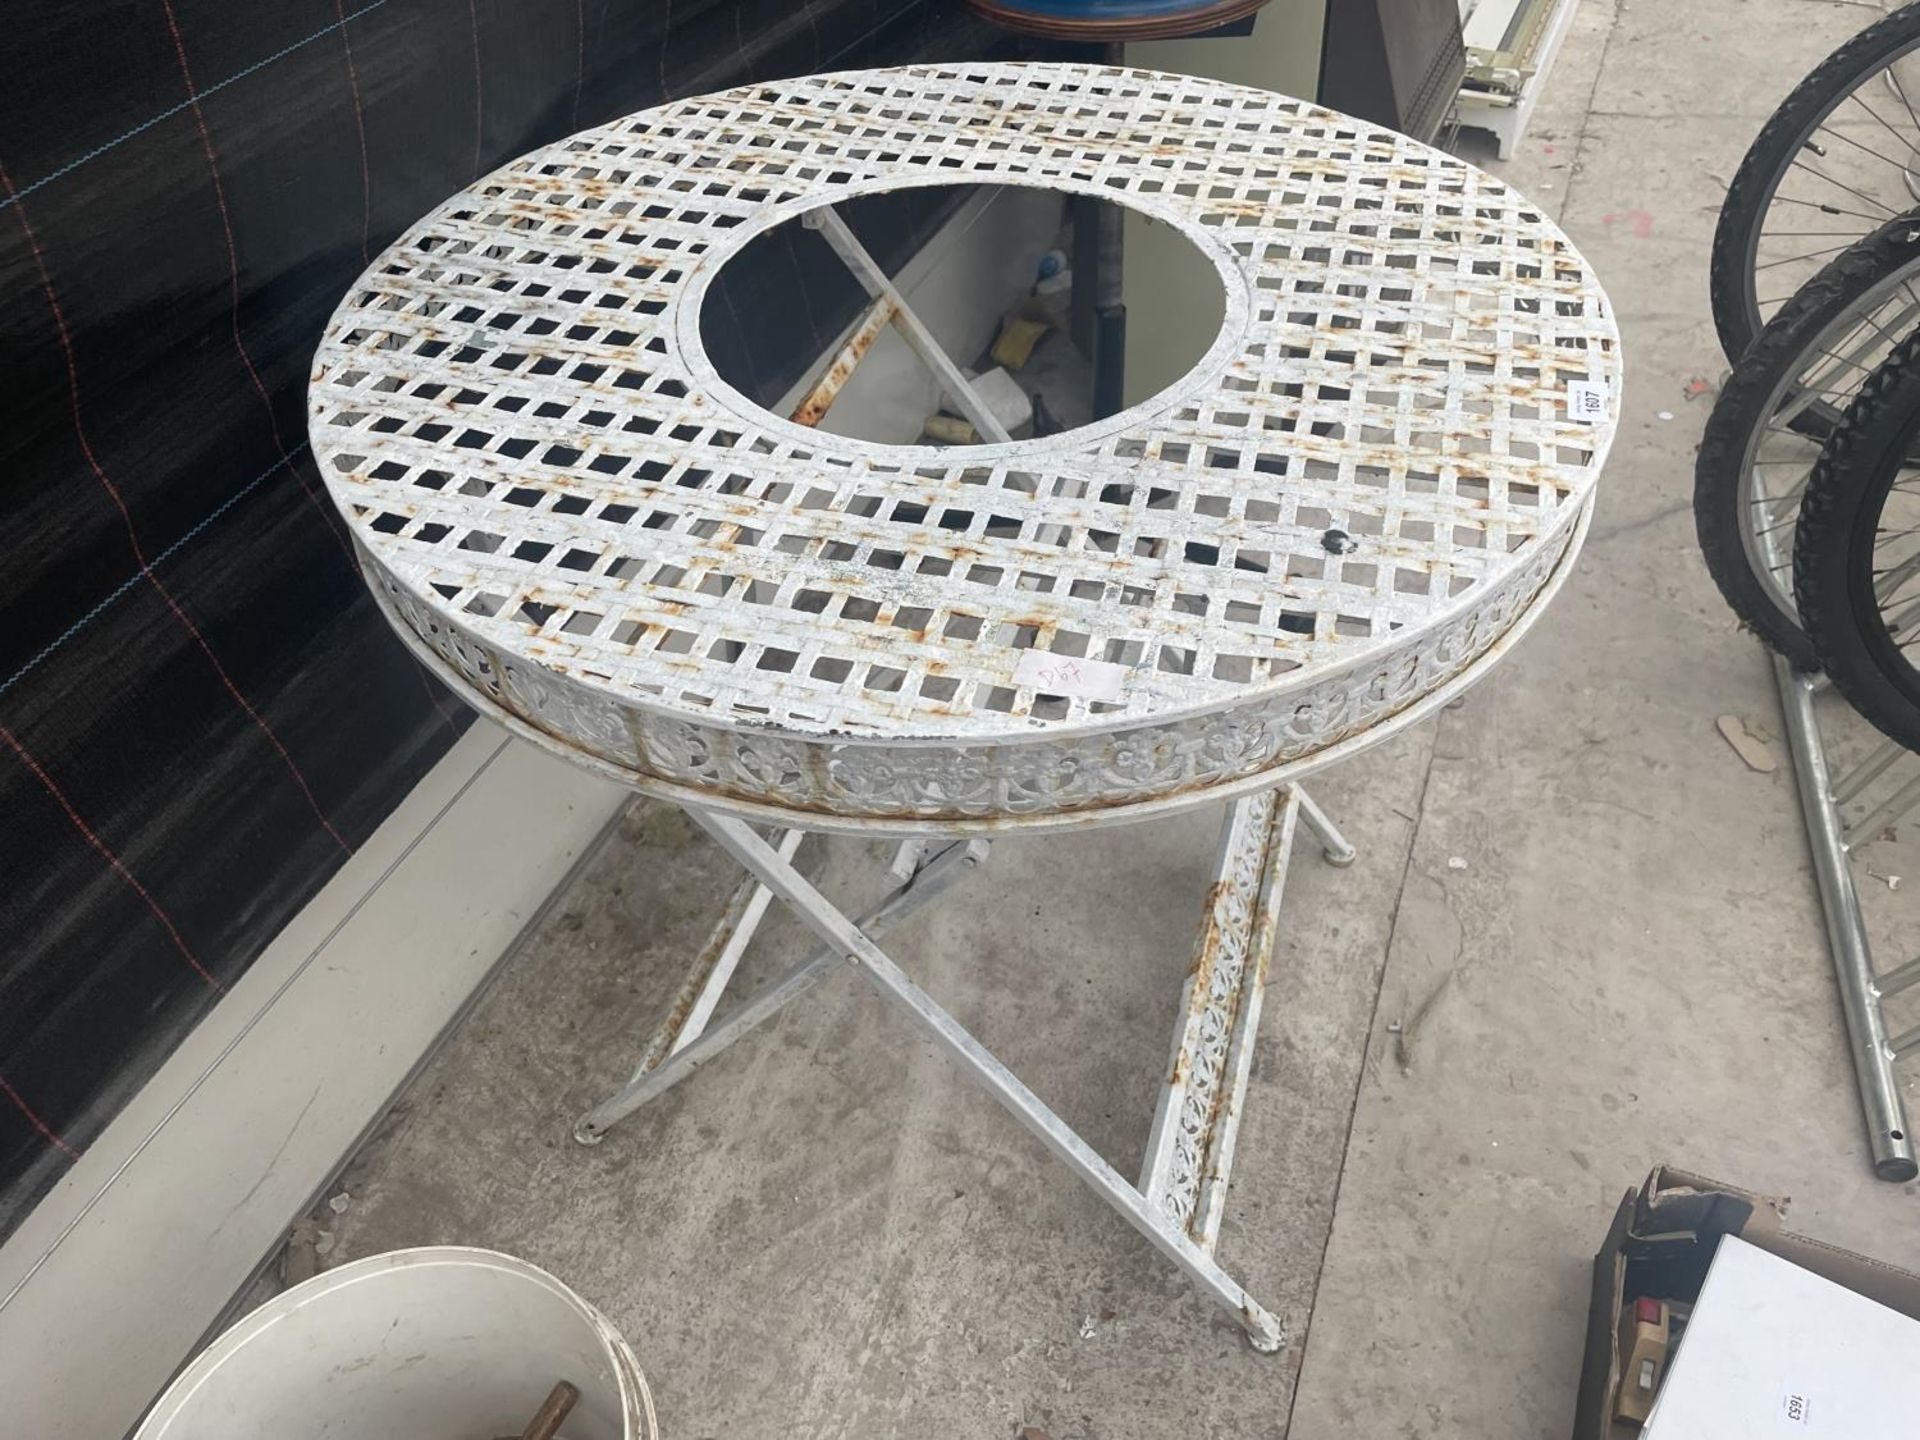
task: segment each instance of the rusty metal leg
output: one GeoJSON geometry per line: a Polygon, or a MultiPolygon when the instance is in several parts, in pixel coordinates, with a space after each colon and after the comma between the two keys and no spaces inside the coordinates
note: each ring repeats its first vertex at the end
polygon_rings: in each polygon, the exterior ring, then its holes
{"type": "MultiPolygon", "coordinates": [[[[1281,1349],[1285,1340],[1279,1321],[1216,1263],[1208,1247],[1197,1242],[1166,1210],[1125,1179],[994,1056],[927,995],[879,948],[865,926],[845,916],[744,822],[718,813],[689,809],[691,817],[794,910],[795,914],[829,946],[832,954],[846,958],[884,996],[920,1024],[951,1057],[966,1066],[1010,1113],[1203,1291],[1240,1320],[1255,1350],[1270,1354],[1281,1349]]],[[[1297,813],[1289,799],[1284,814],[1297,813]]]]}
{"type": "MultiPolygon", "coordinates": [[[[785,975],[736,1007],[704,1034],[688,1034],[683,1026],[668,1050],[643,1062],[626,1085],[577,1120],[573,1135],[582,1144],[597,1144],[612,1126],[679,1082],[804,993],[845,960],[838,952],[827,948],[789,970],[785,975]]],[[[861,928],[879,934],[933,900],[982,862],[989,850],[986,840],[956,841],[934,851],[889,895],[860,918],[861,928]]],[[[781,849],[768,851],[790,867],[792,850],[784,836],[781,849]]],[[[768,895],[760,882],[751,879],[741,888],[768,895]]],[[[709,1013],[718,992],[705,1002],[709,1013]]],[[[672,1017],[662,1035],[674,1029],[672,1017]]],[[[716,938],[728,925],[724,919],[716,938]]]]}
{"type": "Polygon", "coordinates": [[[955,362],[948,355],[837,212],[830,206],[822,206],[805,214],[802,224],[819,232],[874,301],[865,324],[884,308],[885,315],[932,372],[940,387],[987,441],[1006,442],[1012,437],[979,396],[955,362]]]}
{"type": "MultiPolygon", "coordinates": [[[[773,895],[750,876],[739,885],[701,951],[660,1027],[629,1081],[637,1081],[669,1056],[699,1038],[762,919],[773,895]]],[[[791,861],[806,833],[792,828],[781,835],[777,853],[791,861]]]]}
{"type": "Polygon", "coordinates": [[[819,426],[847,381],[853,374],[884,328],[894,317],[893,301],[883,297],[872,302],[847,340],[829,362],[819,379],[789,417],[794,423],[810,427],[819,426]]]}
{"type": "Polygon", "coordinates": [[[1298,820],[1306,813],[1305,797],[1296,789],[1250,796],[1229,806],[1195,955],[1183,991],[1180,1015],[1143,1166],[1140,1190],[1197,1244],[1211,1253],[1217,1241],[1290,853],[1298,820]]]}

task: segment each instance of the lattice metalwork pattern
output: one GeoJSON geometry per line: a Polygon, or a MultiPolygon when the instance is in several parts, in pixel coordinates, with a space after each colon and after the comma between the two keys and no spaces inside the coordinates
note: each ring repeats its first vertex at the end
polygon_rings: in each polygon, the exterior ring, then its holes
{"type": "Polygon", "coordinates": [[[1250,797],[1232,810],[1185,992],[1185,1010],[1162,1103],[1173,1112],[1156,1120],[1144,1191],[1196,1240],[1211,1249],[1222,1214],[1225,1189],[1279,911],[1279,888],[1293,832],[1286,801],[1272,790],[1250,797]]]}
{"type": "Polygon", "coordinates": [[[1412,703],[1491,646],[1565,557],[1611,437],[1620,366],[1616,329],[1595,279],[1564,237],[1522,197],[1485,174],[1406,138],[1267,92],[1185,77],[1081,66],[983,65],[827,75],[740,89],[650,110],[523,157],[441,206],[382,255],[342,303],[319,351],[310,392],[312,441],[391,611],[445,661],[537,728],[618,767],[791,809],[917,816],[1039,812],[1138,801],[1295,758],[1412,703]],[[716,271],[754,235],[820,204],[906,185],[1036,183],[1123,202],[1180,229],[1212,260],[1227,295],[1222,335],[1192,373],[1152,401],[1092,427],[1040,440],[955,449],[879,446],[791,425],[722,383],[699,344],[699,305],[716,271]],[[1015,674],[1026,650],[1123,667],[1117,691],[1051,694],[1015,674]],[[1600,393],[1596,418],[1568,413],[1580,386],[1600,393]]]}

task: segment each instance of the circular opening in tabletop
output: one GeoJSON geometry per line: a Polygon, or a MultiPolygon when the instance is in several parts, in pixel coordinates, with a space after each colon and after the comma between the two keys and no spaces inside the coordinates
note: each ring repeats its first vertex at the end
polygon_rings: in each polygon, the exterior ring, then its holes
{"type": "Polygon", "coordinates": [[[725,262],[705,296],[699,316],[701,342],[719,378],[758,406],[799,425],[876,444],[958,446],[1060,437],[1156,397],[1186,377],[1220,337],[1226,298],[1216,266],[1181,230],[1101,199],[1033,186],[915,186],[850,199],[791,218],[755,236],[725,262]]]}

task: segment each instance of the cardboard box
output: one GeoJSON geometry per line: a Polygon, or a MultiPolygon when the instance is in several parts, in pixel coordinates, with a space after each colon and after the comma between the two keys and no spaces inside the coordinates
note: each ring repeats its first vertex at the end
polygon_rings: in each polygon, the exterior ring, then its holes
{"type": "Polygon", "coordinates": [[[1721,1237],[1733,1235],[1907,1316],[1920,1321],[1920,1276],[1779,1228],[1786,1202],[1666,1166],[1655,1167],[1640,1190],[1627,1192],[1594,1263],[1586,1346],[1572,1435],[1574,1440],[1640,1440],[1640,1427],[1611,1420],[1621,1372],[1618,1337],[1621,1312],[1642,1296],[1690,1303],[1698,1298],[1721,1237]]]}
{"type": "Polygon", "coordinates": [[[1665,1377],[1644,1432],[1645,1440],[1750,1440],[1762,1436],[1791,1436],[1798,1440],[1911,1440],[1920,1422],[1920,1323],[1734,1235],[1720,1239],[1702,1294],[1694,1304],[1682,1344],[1665,1377]]]}

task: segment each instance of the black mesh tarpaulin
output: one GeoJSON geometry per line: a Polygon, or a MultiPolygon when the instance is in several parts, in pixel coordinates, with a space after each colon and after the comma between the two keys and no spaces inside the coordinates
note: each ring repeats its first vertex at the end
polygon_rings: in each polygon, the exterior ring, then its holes
{"type": "MultiPolygon", "coordinates": [[[[0,1229],[4,1236],[294,912],[374,828],[468,722],[457,704],[414,666],[373,611],[304,443],[304,381],[321,326],[356,272],[410,221],[476,176],[531,147],[671,97],[805,71],[1018,52],[944,0],[22,0],[9,7],[7,88],[0,100],[0,277],[4,277],[0,579],[0,1229]]],[[[859,298],[823,253],[766,244],[726,275],[727,318],[707,325],[721,367],[772,397],[827,343],[859,298]],[[764,305],[814,287],[818,305],[764,305]]],[[[937,207],[907,202],[860,220],[871,245],[899,260],[940,217],[937,207]]]]}

